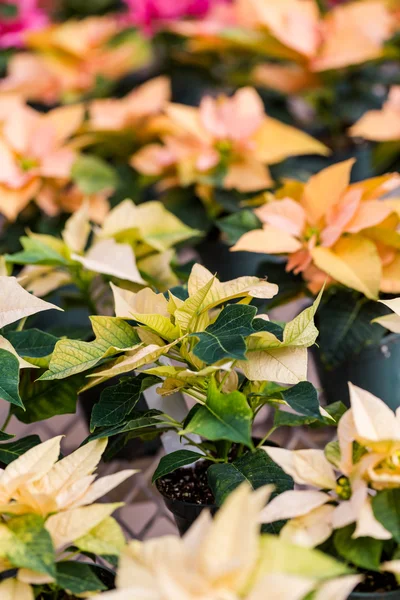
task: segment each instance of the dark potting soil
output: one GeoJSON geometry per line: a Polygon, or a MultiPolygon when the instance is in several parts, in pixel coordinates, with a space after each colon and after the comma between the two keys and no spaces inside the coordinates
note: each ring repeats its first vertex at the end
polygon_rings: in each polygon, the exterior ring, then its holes
{"type": "Polygon", "coordinates": [[[394,591],[400,588],[394,575],[390,573],[366,572],[364,574],[364,579],[357,587],[353,592],[364,593],[382,593],[394,591]]]}
{"type": "Polygon", "coordinates": [[[189,468],[180,468],[158,480],[157,485],[160,492],[165,496],[169,498],[189,503],[211,505],[215,503],[214,497],[208,485],[207,470],[212,463],[208,461],[202,461],[189,468]]]}

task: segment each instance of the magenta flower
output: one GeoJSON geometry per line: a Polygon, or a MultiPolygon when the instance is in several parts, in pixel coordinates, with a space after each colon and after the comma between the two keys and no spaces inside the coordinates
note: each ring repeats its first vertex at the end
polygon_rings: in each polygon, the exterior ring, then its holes
{"type": "Polygon", "coordinates": [[[207,13],[214,0],[125,0],[129,10],[129,19],[131,23],[143,29],[149,33],[161,26],[164,22],[173,21],[187,16],[194,17],[200,17],[207,13]]]}
{"type": "Polygon", "coordinates": [[[19,47],[23,45],[25,33],[45,26],[48,22],[48,18],[44,12],[38,7],[38,0],[0,0],[0,48],[13,47],[19,47]]]}

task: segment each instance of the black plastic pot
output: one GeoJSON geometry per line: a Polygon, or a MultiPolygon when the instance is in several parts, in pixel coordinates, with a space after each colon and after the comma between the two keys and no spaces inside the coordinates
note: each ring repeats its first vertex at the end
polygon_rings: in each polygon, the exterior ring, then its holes
{"type": "Polygon", "coordinates": [[[368,593],[354,592],[349,596],[349,600],[400,600],[400,589],[388,592],[378,593],[368,593]]]}
{"type": "Polygon", "coordinates": [[[324,367],[319,359],[318,348],[314,349],[313,353],[316,359],[317,368],[327,402],[332,403],[340,400],[349,406],[348,381],[369,391],[383,400],[393,411],[400,407],[400,334],[389,334],[380,343],[366,348],[362,351],[337,367],[330,370],[324,367]]]}
{"type": "Polygon", "coordinates": [[[183,536],[186,532],[200,515],[203,510],[208,509],[214,515],[218,509],[218,506],[214,504],[210,505],[185,502],[167,497],[160,490],[158,485],[156,484],[159,491],[162,495],[165,505],[173,515],[180,535],[183,536]]]}

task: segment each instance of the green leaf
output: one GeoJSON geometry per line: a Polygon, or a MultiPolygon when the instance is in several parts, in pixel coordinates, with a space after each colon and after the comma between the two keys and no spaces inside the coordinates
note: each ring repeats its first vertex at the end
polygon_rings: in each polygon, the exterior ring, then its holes
{"type": "Polygon", "coordinates": [[[59,339],[56,337],[46,332],[34,328],[20,331],[10,331],[5,333],[4,336],[13,346],[19,356],[31,358],[40,358],[48,356],[53,352],[55,345],[59,339]]]}
{"type": "Polygon", "coordinates": [[[13,442],[2,444],[0,444],[0,462],[6,465],[10,464],[12,462],[27,451],[37,445],[41,443],[41,439],[36,435],[31,435],[13,442]]]}
{"type": "Polygon", "coordinates": [[[179,451],[172,452],[163,457],[162,457],[154,474],[152,480],[153,483],[158,479],[163,476],[168,474],[183,466],[191,464],[199,459],[203,458],[203,455],[197,452],[186,450],[177,450],[179,451]]]}
{"type": "Polygon", "coordinates": [[[4,400],[12,404],[23,408],[23,403],[19,394],[19,384],[20,368],[18,359],[12,354],[6,350],[0,349],[0,399],[4,400]]]}
{"type": "Polygon", "coordinates": [[[134,408],[139,400],[142,393],[150,387],[161,381],[159,377],[149,376],[141,374],[136,377],[126,378],[122,379],[117,385],[108,387],[101,393],[100,400],[94,407],[92,411],[90,426],[91,431],[98,427],[116,425],[122,422],[125,418],[134,408]]]}
{"type": "Polygon", "coordinates": [[[293,346],[308,347],[312,346],[315,342],[319,333],[314,323],[314,318],[322,297],[323,288],[312,305],[312,306],[303,311],[291,321],[286,324],[283,335],[283,342],[287,345],[293,346]]]}
{"type": "Polygon", "coordinates": [[[5,556],[11,563],[13,567],[20,568],[24,568],[47,574],[53,578],[55,575],[55,553],[50,534],[44,527],[45,521],[43,517],[36,515],[28,514],[10,519],[7,523],[7,527],[12,535],[10,541],[5,550],[5,556]]]}
{"type": "Polygon", "coordinates": [[[81,562],[67,561],[57,563],[56,570],[56,576],[57,584],[64,590],[75,595],[106,590],[106,587],[95,574],[90,565],[81,562]]]}
{"type": "Polygon", "coordinates": [[[377,324],[370,324],[373,319],[387,314],[387,310],[382,304],[368,300],[356,292],[350,292],[336,289],[321,306],[318,312],[317,321],[320,334],[318,340],[321,358],[324,365],[330,368],[334,368],[358,353],[365,347],[379,342],[385,334],[385,330],[377,324]]]}
{"type": "Polygon", "coordinates": [[[123,433],[136,433],[140,435],[150,429],[153,429],[157,427],[171,428],[171,422],[163,419],[162,414],[157,411],[155,416],[153,411],[148,411],[134,418],[120,425],[102,429],[89,436],[89,440],[99,439],[116,435],[123,433]]]}
{"type": "Polygon", "coordinates": [[[308,382],[300,382],[292,387],[282,391],[282,396],[286,403],[294,410],[301,415],[313,417],[319,419],[321,419],[320,407],[317,392],[314,386],[308,382]]]}
{"type": "Polygon", "coordinates": [[[51,418],[56,415],[73,414],[76,412],[76,408],[78,393],[85,380],[83,375],[72,376],[65,380],[43,381],[32,381],[32,373],[25,369],[22,373],[20,387],[20,394],[25,407],[25,411],[17,407],[13,409],[13,414],[22,422],[28,424],[51,418]]]}
{"type": "Polygon", "coordinates": [[[252,230],[259,229],[262,227],[261,222],[252,210],[242,210],[217,221],[217,225],[225,235],[229,244],[234,244],[246,233],[252,230]]]}
{"type": "Polygon", "coordinates": [[[311,417],[302,415],[299,415],[280,410],[277,410],[274,415],[274,426],[278,427],[285,426],[294,427],[313,424],[318,421],[315,417],[311,417]]]}
{"type": "Polygon", "coordinates": [[[74,542],[74,545],[82,551],[91,553],[102,556],[118,556],[125,545],[125,538],[122,529],[114,518],[110,516],[105,519],[86,534],[74,542]]]}
{"type": "Polygon", "coordinates": [[[338,561],[326,554],[320,551],[300,546],[295,545],[279,537],[271,535],[262,535],[260,542],[259,563],[254,578],[256,580],[270,573],[281,573],[319,580],[324,580],[342,576],[352,572],[346,565],[338,561]]]}
{"type": "Polygon", "coordinates": [[[400,513],[399,509],[400,503],[400,488],[395,489],[390,489],[378,492],[376,496],[372,500],[372,506],[375,518],[390,532],[395,540],[400,544],[400,513]]]}
{"type": "Polygon", "coordinates": [[[207,472],[209,484],[213,492],[217,504],[221,506],[231,492],[244,482],[249,483],[254,490],[268,484],[274,484],[275,488],[274,493],[275,496],[293,488],[294,484],[293,479],[282,470],[268,455],[264,450],[259,449],[254,452],[248,452],[231,463],[215,464],[210,466],[207,472]]]}
{"type": "Polygon", "coordinates": [[[353,524],[346,527],[336,530],[334,534],[333,540],[335,548],[339,555],[348,562],[361,568],[373,571],[379,571],[383,546],[383,540],[378,540],[373,538],[367,537],[351,538],[355,530],[355,525],[353,524]]]}
{"type": "Polygon", "coordinates": [[[16,437],[12,434],[9,434],[4,431],[1,431],[0,429],[0,441],[4,441],[14,438],[12,437],[16,437]]]}
{"type": "Polygon", "coordinates": [[[265,319],[257,318],[253,320],[252,326],[255,332],[266,331],[272,333],[279,341],[283,341],[283,334],[284,328],[278,323],[271,321],[266,321],[265,319]]]}
{"type": "Polygon", "coordinates": [[[246,360],[246,344],[244,338],[253,333],[252,322],[257,311],[256,307],[238,304],[227,305],[222,311],[214,323],[208,327],[204,332],[192,334],[200,339],[193,351],[195,355],[207,364],[212,364],[226,358],[242,360],[246,360]]]}
{"type": "Polygon", "coordinates": [[[118,181],[116,171],[105,161],[95,156],[82,154],[75,162],[71,170],[71,176],[73,180],[84,194],[92,194],[109,189],[114,189],[117,185],[118,181]]]}
{"type": "Polygon", "coordinates": [[[245,395],[237,391],[228,394],[224,394],[219,391],[216,384],[215,379],[211,379],[208,387],[206,405],[200,407],[186,427],[184,432],[197,434],[209,440],[227,440],[233,442],[242,443],[249,447],[252,447],[251,434],[251,426],[253,418],[253,413],[248,403],[245,395]]]}
{"type": "MultiPolygon", "coordinates": [[[[63,266],[69,263],[68,259],[59,252],[55,248],[48,245],[42,240],[48,238],[46,236],[37,236],[33,237],[21,237],[20,240],[24,250],[11,255],[5,255],[5,260],[10,263],[27,265],[32,264],[39,264],[45,266],[63,266]]],[[[56,241],[60,241],[55,238],[56,241]]]]}
{"type": "Polygon", "coordinates": [[[91,342],[83,342],[78,340],[64,339],[57,342],[51,360],[49,368],[38,380],[45,380],[62,379],[89,369],[96,365],[102,359],[114,355],[124,350],[132,349],[140,343],[136,330],[122,319],[113,317],[90,316],[95,336],[95,340],[91,342]]]}

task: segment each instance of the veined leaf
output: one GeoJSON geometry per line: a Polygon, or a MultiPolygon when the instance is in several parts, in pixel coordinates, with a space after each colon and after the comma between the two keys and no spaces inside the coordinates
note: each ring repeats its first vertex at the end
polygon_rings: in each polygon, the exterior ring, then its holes
{"type": "Polygon", "coordinates": [[[41,439],[36,435],[31,435],[13,442],[8,443],[0,444],[0,462],[6,465],[8,465],[30,449],[37,445],[41,443],[41,439]]]}
{"type": "Polygon", "coordinates": [[[175,326],[171,323],[170,319],[165,316],[157,314],[144,314],[132,313],[132,318],[145,325],[164,339],[168,341],[173,341],[180,337],[181,333],[179,327],[175,326]]]}
{"type": "Polygon", "coordinates": [[[7,262],[16,264],[31,265],[36,264],[46,266],[64,266],[70,262],[66,256],[66,247],[61,253],[59,248],[46,244],[46,242],[50,236],[31,236],[29,237],[21,237],[20,240],[24,250],[11,255],[6,255],[5,258],[7,262]]]}
{"type": "Polygon", "coordinates": [[[55,554],[53,544],[50,535],[44,526],[45,522],[44,518],[40,516],[31,514],[15,517],[7,521],[7,528],[11,532],[11,536],[5,546],[5,548],[0,546],[0,553],[10,561],[13,567],[29,569],[41,573],[45,573],[51,577],[55,577],[55,554]]]}
{"type": "Polygon", "coordinates": [[[195,452],[187,450],[177,450],[179,451],[172,452],[163,457],[162,457],[154,474],[152,480],[153,483],[158,479],[184,466],[191,464],[200,459],[204,457],[203,455],[198,452],[195,452]]]}
{"type": "Polygon", "coordinates": [[[69,414],[74,414],[76,411],[76,407],[78,392],[82,385],[84,380],[84,376],[79,374],[63,380],[39,381],[41,380],[32,381],[30,372],[22,372],[20,387],[20,394],[25,407],[25,411],[19,408],[13,408],[13,412],[20,421],[27,424],[51,418],[56,415],[69,414]]]}
{"type": "Polygon", "coordinates": [[[197,434],[213,441],[222,439],[230,441],[244,444],[249,447],[253,446],[251,439],[251,428],[253,417],[253,413],[248,403],[245,395],[237,391],[228,394],[224,394],[220,392],[214,379],[211,379],[208,387],[206,404],[197,410],[190,421],[185,427],[185,432],[197,434]]]}
{"type": "Polygon", "coordinates": [[[114,317],[97,317],[90,317],[96,338],[93,342],[82,342],[78,340],[61,340],[56,344],[49,368],[38,380],[45,380],[60,379],[88,370],[97,364],[101,359],[138,346],[140,341],[135,330],[122,319],[114,317]]]}
{"type": "Polygon", "coordinates": [[[23,408],[23,403],[19,394],[19,383],[20,367],[18,358],[6,350],[0,349],[0,399],[4,400],[12,404],[23,408]]]}
{"type": "Polygon", "coordinates": [[[192,332],[198,329],[200,330],[208,324],[208,316],[204,315],[202,320],[200,317],[205,299],[211,288],[214,282],[214,277],[211,277],[205,284],[186,300],[184,302],[174,313],[175,320],[183,332],[192,332]]]}
{"type": "Polygon", "coordinates": [[[286,403],[294,410],[301,415],[313,417],[317,419],[322,420],[317,392],[314,386],[310,383],[305,381],[299,383],[291,388],[286,389],[282,392],[282,396],[286,403]]]}
{"type": "Polygon", "coordinates": [[[208,480],[217,504],[222,505],[231,492],[244,482],[249,483],[254,490],[268,484],[275,484],[274,496],[294,488],[293,479],[282,470],[268,455],[265,451],[260,449],[253,452],[248,452],[241,457],[230,463],[219,464],[211,465],[208,470],[208,480]]]}
{"type": "Polygon", "coordinates": [[[376,539],[368,537],[352,538],[356,526],[353,524],[335,531],[333,539],[334,546],[338,554],[348,562],[369,571],[380,571],[381,556],[383,549],[383,540],[376,539]]]}
{"type": "Polygon", "coordinates": [[[19,356],[33,358],[40,358],[48,356],[53,352],[55,345],[59,339],[56,337],[46,332],[34,328],[20,331],[13,331],[5,332],[4,336],[13,346],[19,356]]]}
{"type": "Polygon", "coordinates": [[[321,300],[323,288],[312,305],[312,306],[303,311],[291,321],[286,324],[283,334],[283,344],[291,346],[308,347],[314,344],[318,336],[318,330],[315,326],[314,321],[314,317],[321,300]]]}
{"type": "Polygon", "coordinates": [[[123,433],[127,433],[140,435],[147,432],[148,430],[158,428],[171,428],[171,422],[165,419],[159,412],[155,415],[153,411],[149,411],[145,413],[139,413],[139,416],[131,415],[131,420],[115,426],[102,429],[100,432],[97,431],[89,437],[89,441],[97,439],[108,438],[123,433]]]}
{"type": "Polygon", "coordinates": [[[400,544],[400,515],[399,511],[400,495],[400,489],[391,489],[380,491],[372,500],[372,507],[375,518],[390,532],[395,540],[400,544]]]}
{"type": "Polygon", "coordinates": [[[246,346],[244,338],[253,333],[252,322],[257,311],[255,307],[237,304],[226,306],[222,311],[215,322],[211,325],[203,332],[191,334],[199,338],[199,341],[192,352],[206,364],[212,364],[225,358],[245,360],[246,346]]]}
{"type": "Polygon", "coordinates": [[[238,362],[238,367],[242,369],[246,377],[251,381],[272,381],[279,382],[283,384],[296,384],[307,379],[307,362],[308,360],[307,349],[303,347],[287,347],[280,342],[274,335],[267,332],[262,332],[258,334],[250,336],[247,341],[248,348],[246,356],[248,360],[238,362]]]}
{"type": "Polygon", "coordinates": [[[139,400],[142,393],[150,387],[161,381],[158,377],[148,376],[141,374],[136,377],[126,378],[120,381],[117,385],[109,387],[102,391],[99,402],[93,407],[90,425],[91,431],[98,427],[116,425],[122,422],[125,418],[134,408],[139,400]]]}
{"type": "Polygon", "coordinates": [[[120,552],[125,545],[125,538],[121,528],[115,519],[110,516],[105,519],[85,535],[74,542],[74,545],[82,551],[91,553],[102,556],[118,556],[120,552]]]}
{"type": "Polygon", "coordinates": [[[56,564],[56,579],[58,586],[69,593],[75,595],[79,595],[102,591],[107,589],[106,587],[95,574],[90,564],[72,561],[63,561],[56,564]]]}

